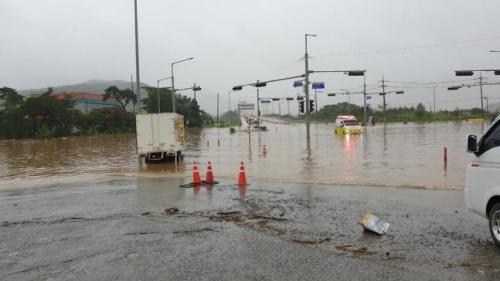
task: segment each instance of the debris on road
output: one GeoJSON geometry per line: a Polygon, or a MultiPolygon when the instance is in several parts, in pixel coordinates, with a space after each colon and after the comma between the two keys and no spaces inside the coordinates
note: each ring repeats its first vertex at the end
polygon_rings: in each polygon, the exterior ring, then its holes
{"type": "Polygon", "coordinates": [[[390,226],[390,224],[386,222],[385,222],[376,216],[368,212],[363,217],[359,223],[360,224],[364,227],[364,229],[378,234],[381,235],[385,234],[388,230],[390,226]]]}
{"type": "Polygon", "coordinates": [[[179,209],[175,207],[171,207],[173,208],[169,208],[165,209],[165,213],[171,215],[177,214],[179,211],[179,209]]]}

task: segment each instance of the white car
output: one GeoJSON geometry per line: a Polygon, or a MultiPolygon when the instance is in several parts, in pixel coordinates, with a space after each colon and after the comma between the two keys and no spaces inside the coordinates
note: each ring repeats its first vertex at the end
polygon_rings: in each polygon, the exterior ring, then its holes
{"type": "Polygon", "coordinates": [[[479,141],[475,135],[469,135],[467,143],[467,151],[472,153],[476,156],[469,164],[466,173],[466,182],[464,192],[466,205],[469,209],[478,214],[489,219],[489,224],[490,232],[496,245],[500,247],[500,116],[498,116],[487,129],[479,141]]]}

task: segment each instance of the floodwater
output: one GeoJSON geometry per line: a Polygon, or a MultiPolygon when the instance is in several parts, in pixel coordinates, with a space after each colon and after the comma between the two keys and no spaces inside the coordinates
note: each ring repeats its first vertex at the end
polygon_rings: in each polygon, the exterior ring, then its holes
{"type": "Polygon", "coordinates": [[[309,150],[306,138],[306,125],[301,123],[286,123],[274,121],[264,123],[268,128],[267,132],[238,133],[230,134],[228,128],[195,130],[188,130],[185,157],[177,167],[173,164],[144,165],[135,152],[135,135],[64,138],[49,140],[21,140],[0,142],[0,188],[14,188],[62,184],[76,180],[83,181],[116,176],[165,176],[190,179],[193,161],[200,163],[200,169],[204,174],[208,159],[212,162],[216,179],[236,182],[239,172],[240,161],[244,161],[248,180],[307,183],[400,186],[410,186],[434,188],[463,188],[465,168],[471,156],[465,152],[466,134],[481,134],[482,124],[473,122],[401,123],[371,126],[361,135],[338,136],[334,134],[334,124],[311,123],[309,150]],[[444,165],[443,152],[445,146],[448,151],[448,163],[444,165]],[[267,149],[267,153],[263,154],[263,144],[267,149]]]}

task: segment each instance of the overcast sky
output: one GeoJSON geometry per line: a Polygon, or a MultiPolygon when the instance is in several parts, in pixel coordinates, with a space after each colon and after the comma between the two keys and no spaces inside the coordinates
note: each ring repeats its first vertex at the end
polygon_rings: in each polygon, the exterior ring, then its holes
{"type": "MultiPolygon", "coordinates": [[[[465,80],[453,74],[455,69],[500,68],[500,53],[490,53],[489,50],[500,50],[500,0],[370,0],[330,1],[310,0],[306,1],[236,0],[138,0],[139,17],[141,81],[155,86],[158,79],[170,76],[170,62],[193,56],[195,60],[175,66],[176,88],[190,87],[195,82],[203,88],[198,99],[203,109],[214,114],[216,106],[216,93],[220,91],[222,112],[228,109],[228,92],[234,85],[295,75],[304,74],[304,33],[316,33],[318,37],[308,39],[312,70],[367,69],[368,92],[378,92],[377,86],[384,75],[386,80],[416,83],[465,80]]],[[[131,75],[135,75],[133,0],[0,0],[0,85],[21,89],[36,88],[77,83],[92,79],[114,79],[129,80],[131,75]]],[[[325,81],[327,90],[318,94],[320,106],[347,100],[346,96],[327,97],[325,93],[360,87],[363,82],[362,77],[350,77],[338,74],[312,74],[311,81],[325,81]]],[[[388,83],[388,90],[406,90],[404,95],[387,95],[388,106],[416,105],[420,101],[429,107],[432,102],[432,88],[415,87],[416,84],[388,83]]],[[[450,92],[442,84],[437,90],[437,109],[480,106],[479,87],[450,92]]],[[[298,91],[292,87],[292,81],[271,84],[262,89],[262,97],[295,97],[298,91]]],[[[255,103],[255,88],[249,87],[232,95],[232,106],[240,99],[255,103]]],[[[500,86],[484,86],[484,95],[490,97],[490,102],[500,102],[500,86]]],[[[352,103],[362,104],[362,95],[352,95],[352,103]]],[[[381,103],[381,97],[375,96],[369,101],[374,107],[381,103]]],[[[490,82],[500,81],[500,76],[485,74],[490,82]]],[[[296,112],[296,104],[292,103],[292,112],[296,112]]]]}

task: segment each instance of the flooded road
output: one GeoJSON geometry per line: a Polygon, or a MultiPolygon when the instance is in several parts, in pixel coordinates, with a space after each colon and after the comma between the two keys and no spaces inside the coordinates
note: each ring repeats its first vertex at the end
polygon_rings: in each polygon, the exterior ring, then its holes
{"type": "Polygon", "coordinates": [[[469,157],[464,150],[465,134],[481,132],[481,125],[470,123],[403,124],[369,127],[362,136],[335,136],[331,124],[311,124],[310,147],[307,151],[305,125],[268,122],[268,132],[229,134],[229,129],[208,129],[189,132],[184,162],[179,164],[143,165],[135,153],[135,136],[110,136],[69,138],[44,141],[0,141],[0,280],[194,280],[332,280],[333,275],[339,280],[496,280],[500,271],[498,252],[489,236],[488,221],[465,209],[462,192],[454,190],[463,187],[464,171],[469,157]],[[203,173],[207,161],[211,159],[218,185],[179,188],[191,181],[191,164],[193,160],[200,162],[203,173]],[[392,224],[387,234],[380,236],[365,232],[358,223],[365,212],[371,212],[392,224]],[[242,189],[235,185],[242,159],[245,163],[250,185],[242,189]],[[448,148],[448,166],[444,168],[442,155],[444,145],[448,148]],[[407,186],[438,187],[444,190],[415,189],[407,186]]]}
{"type": "Polygon", "coordinates": [[[465,151],[465,135],[481,133],[481,123],[455,122],[391,124],[368,127],[362,135],[335,136],[333,124],[311,123],[310,150],[307,150],[305,125],[296,123],[265,123],[268,132],[254,132],[250,135],[241,131],[231,135],[228,128],[214,128],[188,131],[184,162],[176,168],[173,164],[143,165],[135,152],[135,135],[66,138],[43,141],[33,140],[0,141],[0,188],[30,187],[86,179],[91,180],[102,177],[117,176],[162,176],[166,175],[190,178],[193,159],[201,163],[201,171],[205,171],[207,160],[212,162],[216,178],[236,180],[240,161],[245,161],[247,174],[250,180],[328,184],[338,184],[459,188],[463,187],[465,169],[470,157],[465,151]],[[448,166],[443,166],[443,147],[448,148],[448,166]],[[267,146],[267,155],[262,152],[263,144],[267,146]]]}

